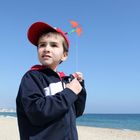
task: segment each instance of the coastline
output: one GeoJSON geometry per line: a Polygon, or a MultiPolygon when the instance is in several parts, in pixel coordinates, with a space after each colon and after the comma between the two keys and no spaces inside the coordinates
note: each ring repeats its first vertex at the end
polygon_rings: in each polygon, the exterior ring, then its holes
{"type": "Polygon", "coordinates": [[[125,130],[108,128],[103,128],[93,127],[81,126],[77,126],[78,130],[79,140],[140,140],[140,131],[125,130]]]}
{"type": "MultiPolygon", "coordinates": [[[[125,130],[117,129],[103,128],[93,127],[81,126],[77,126],[78,133],[79,139],[80,140],[140,140],[140,131],[125,130]]],[[[0,117],[0,140],[19,140],[19,135],[17,122],[17,118],[15,117],[10,117],[4,118],[6,117],[0,117]]]]}

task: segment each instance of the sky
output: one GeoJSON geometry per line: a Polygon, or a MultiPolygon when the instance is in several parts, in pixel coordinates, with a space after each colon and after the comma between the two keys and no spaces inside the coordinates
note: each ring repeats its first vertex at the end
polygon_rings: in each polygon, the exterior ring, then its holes
{"type": "Polygon", "coordinates": [[[82,27],[83,31],[81,36],[79,37],[74,33],[68,36],[71,44],[70,47],[69,57],[66,62],[62,63],[59,67],[58,71],[63,71],[68,75],[77,71],[83,72],[87,94],[87,99],[85,113],[140,113],[140,7],[140,0],[90,0],[72,0],[68,1],[64,0],[55,1],[39,0],[26,0],[22,1],[16,0],[0,0],[0,63],[1,67],[0,72],[0,107],[7,108],[16,108],[15,101],[19,86],[22,77],[30,68],[32,66],[39,63],[37,56],[37,49],[27,40],[27,30],[32,23],[39,21],[45,22],[55,27],[58,27],[67,32],[72,29],[69,21],[72,20],[78,21],[82,27]]]}

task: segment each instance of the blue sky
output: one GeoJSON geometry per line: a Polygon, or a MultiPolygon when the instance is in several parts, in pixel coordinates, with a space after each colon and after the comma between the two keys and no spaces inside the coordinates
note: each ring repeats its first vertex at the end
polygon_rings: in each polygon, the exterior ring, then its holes
{"type": "Polygon", "coordinates": [[[69,36],[69,38],[71,43],[69,57],[67,61],[60,65],[59,70],[69,74],[79,70],[84,73],[86,87],[88,95],[86,106],[86,112],[91,113],[140,113],[140,7],[139,9],[140,1],[138,0],[89,0],[77,1],[73,0],[69,1],[63,0],[56,1],[38,0],[26,0],[22,1],[14,0],[10,1],[6,0],[1,0],[0,5],[0,42],[1,46],[0,57],[1,70],[0,75],[0,107],[11,108],[15,108],[15,99],[17,94],[20,81],[25,72],[33,65],[38,63],[36,49],[27,39],[26,33],[29,26],[36,21],[45,21],[53,26],[62,28],[65,31],[71,31],[71,26],[68,20],[77,20],[82,26],[83,30],[83,34],[79,37],[74,33],[69,36]]]}

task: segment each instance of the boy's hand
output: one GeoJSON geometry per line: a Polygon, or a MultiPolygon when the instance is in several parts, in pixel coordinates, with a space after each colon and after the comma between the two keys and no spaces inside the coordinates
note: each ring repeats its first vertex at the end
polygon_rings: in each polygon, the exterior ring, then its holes
{"type": "Polygon", "coordinates": [[[75,94],[79,94],[82,89],[82,87],[78,80],[76,79],[77,78],[73,79],[70,83],[66,84],[66,88],[68,88],[72,90],[75,94]]]}
{"type": "Polygon", "coordinates": [[[83,74],[80,72],[76,72],[72,74],[79,82],[82,82],[83,80],[83,74]]]}

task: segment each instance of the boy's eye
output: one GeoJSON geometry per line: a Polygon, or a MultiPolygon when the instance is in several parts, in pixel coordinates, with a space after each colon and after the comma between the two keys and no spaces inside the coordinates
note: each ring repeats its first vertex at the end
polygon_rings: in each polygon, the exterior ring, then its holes
{"type": "Polygon", "coordinates": [[[57,44],[52,43],[51,46],[53,47],[57,47],[57,44]]]}
{"type": "Polygon", "coordinates": [[[46,44],[41,43],[43,44],[38,44],[38,47],[41,48],[46,46],[46,44]]]}

